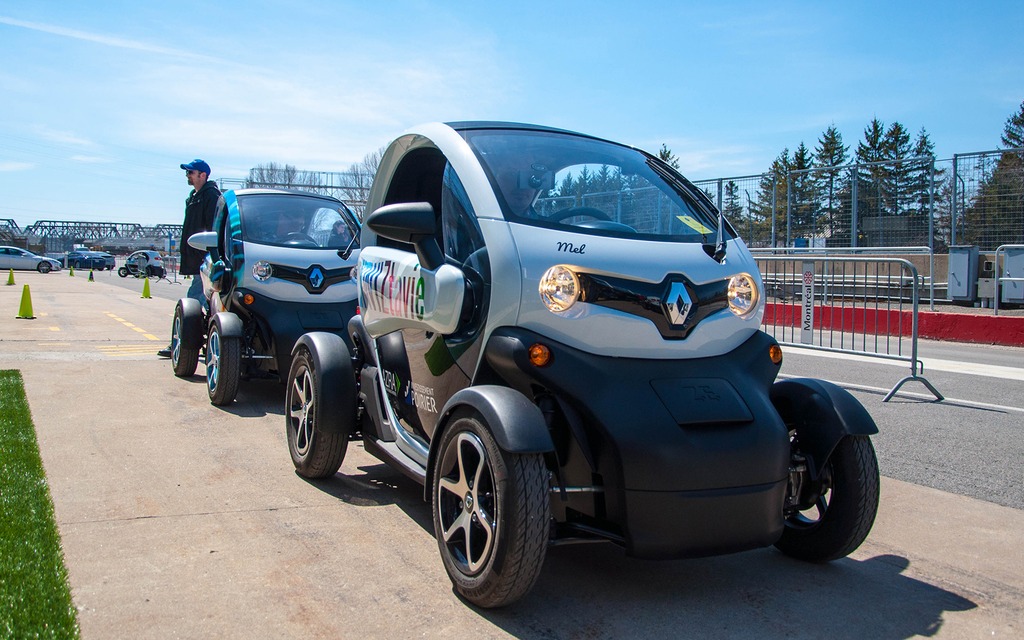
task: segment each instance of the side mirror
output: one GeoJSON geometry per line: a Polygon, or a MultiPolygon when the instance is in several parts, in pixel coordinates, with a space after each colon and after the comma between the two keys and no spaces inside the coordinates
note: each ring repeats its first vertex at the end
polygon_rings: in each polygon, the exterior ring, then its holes
{"type": "Polygon", "coordinates": [[[385,238],[413,245],[422,267],[432,271],[444,264],[444,256],[434,234],[437,232],[435,214],[431,204],[424,202],[416,203],[400,203],[381,207],[368,216],[365,223],[373,232],[385,238]]]}
{"type": "Polygon", "coordinates": [[[218,242],[218,234],[212,231],[208,231],[194,234],[188,238],[188,244],[195,249],[203,251],[209,251],[212,247],[216,247],[218,242]]]}

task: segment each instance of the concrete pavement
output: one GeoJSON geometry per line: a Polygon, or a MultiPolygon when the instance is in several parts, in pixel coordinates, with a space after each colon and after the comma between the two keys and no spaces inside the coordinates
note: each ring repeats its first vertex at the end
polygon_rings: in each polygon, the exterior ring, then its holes
{"type": "Polygon", "coordinates": [[[631,560],[610,544],[561,547],[550,550],[539,584],[525,601],[503,611],[477,611],[456,598],[444,573],[419,488],[352,444],[340,475],[312,484],[294,474],[285,443],[282,387],[266,382],[243,384],[237,403],[224,410],[209,405],[201,376],[180,380],[154,352],[166,343],[174,304],[84,275],[16,273],[17,287],[0,287],[0,368],[22,370],[48,477],[84,638],[258,637],[262,638],[441,637],[613,638],[617,637],[792,638],[1021,637],[1024,629],[1024,512],[884,477],[880,513],[868,541],[850,558],[824,566],[806,565],[768,549],[702,560],[655,562],[631,560]],[[15,319],[23,284],[30,284],[36,320],[15,319]]]}

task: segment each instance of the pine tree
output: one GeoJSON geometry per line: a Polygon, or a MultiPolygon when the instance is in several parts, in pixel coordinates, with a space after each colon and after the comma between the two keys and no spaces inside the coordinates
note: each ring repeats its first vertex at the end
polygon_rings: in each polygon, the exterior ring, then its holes
{"type": "Polygon", "coordinates": [[[667,164],[674,169],[679,170],[680,166],[679,160],[667,146],[664,142],[658,153],[658,157],[667,164]]]}
{"type": "Polygon", "coordinates": [[[884,141],[885,137],[885,131],[884,124],[875,117],[864,130],[864,140],[857,145],[856,158],[857,162],[867,166],[858,167],[857,174],[857,207],[860,221],[869,216],[880,216],[883,212],[883,196],[886,173],[885,166],[877,163],[885,161],[886,157],[884,141]]]}
{"type": "Polygon", "coordinates": [[[757,220],[754,237],[750,241],[751,246],[771,246],[772,240],[778,245],[780,244],[780,230],[784,233],[785,214],[789,172],[791,168],[789,149],[785,148],[776,158],[767,172],[762,176],[758,187],[757,200],[751,205],[757,220]],[[773,222],[774,217],[775,238],[772,237],[773,222]]]}
{"type": "Polygon", "coordinates": [[[883,183],[884,210],[890,215],[896,216],[903,214],[906,207],[910,203],[911,181],[910,176],[911,168],[906,161],[911,157],[912,149],[910,142],[910,136],[905,127],[899,122],[894,122],[886,131],[883,141],[884,158],[889,161],[884,174],[883,183]]]}
{"type": "MultiPolygon", "coordinates": [[[[840,220],[844,200],[849,197],[850,178],[848,172],[835,168],[845,165],[848,160],[848,147],[843,144],[842,136],[833,123],[822,135],[815,149],[814,163],[819,169],[815,174],[815,187],[819,197],[821,213],[824,218],[825,237],[838,241],[843,234],[844,226],[840,220]]],[[[846,240],[837,244],[848,244],[848,236],[846,240]]]]}
{"type": "Polygon", "coordinates": [[[802,141],[794,153],[790,177],[790,193],[791,233],[793,237],[812,237],[818,234],[818,211],[813,173],[809,170],[813,168],[813,155],[802,141]]]}
{"type": "Polygon", "coordinates": [[[1005,123],[1004,130],[1001,140],[1004,147],[1010,149],[1024,148],[1024,102],[1022,102],[1018,112],[1010,116],[1005,123]]]}

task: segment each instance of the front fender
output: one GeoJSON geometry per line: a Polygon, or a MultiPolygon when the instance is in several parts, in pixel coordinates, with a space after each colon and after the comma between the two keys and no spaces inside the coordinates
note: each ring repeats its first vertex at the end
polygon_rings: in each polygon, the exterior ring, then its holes
{"type": "Polygon", "coordinates": [[[813,477],[817,478],[823,466],[838,442],[847,435],[872,435],[879,432],[876,424],[862,404],[848,392],[835,384],[823,380],[804,378],[795,378],[777,382],[772,385],[770,392],[771,401],[788,428],[797,432],[801,449],[807,457],[812,469],[813,477]]]}
{"type": "Polygon", "coordinates": [[[237,338],[242,338],[244,334],[244,326],[241,319],[235,314],[230,312],[217,312],[214,316],[211,322],[218,330],[222,337],[237,338]]]}
{"type": "MultiPolygon", "coordinates": [[[[336,334],[328,332],[308,332],[299,337],[291,352],[292,360],[303,347],[309,351],[320,392],[320,428],[329,433],[348,433],[355,420],[357,405],[357,391],[350,352],[344,339],[336,334]]],[[[286,384],[292,384],[291,372],[287,372],[286,384]]]]}
{"type": "Polygon", "coordinates": [[[467,407],[477,411],[482,417],[501,450],[512,453],[546,453],[554,450],[553,442],[540,409],[519,392],[507,387],[492,385],[480,385],[463,389],[450,398],[441,411],[438,427],[432,436],[426,473],[425,498],[430,501],[430,483],[437,454],[437,447],[444,429],[457,409],[467,407]]]}

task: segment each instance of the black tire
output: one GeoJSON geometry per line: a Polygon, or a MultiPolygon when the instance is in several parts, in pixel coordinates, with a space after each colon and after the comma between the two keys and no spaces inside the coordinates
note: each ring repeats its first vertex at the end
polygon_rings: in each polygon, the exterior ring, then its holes
{"type": "Polygon", "coordinates": [[[879,471],[873,446],[868,436],[845,436],[836,446],[824,467],[818,485],[812,488],[813,504],[809,508],[787,514],[784,533],[775,546],[787,555],[810,562],[826,562],[845,557],[859,547],[870,531],[876,515],[879,498],[879,471]]]}
{"type": "Polygon", "coordinates": [[[120,277],[125,278],[129,275],[129,270],[125,267],[123,266],[118,268],[117,272],[120,277]]]}
{"type": "Polygon", "coordinates": [[[52,264],[46,261],[40,261],[37,265],[37,272],[44,274],[48,273],[53,269],[52,264]]]}
{"type": "Polygon", "coordinates": [[[190,347],[186,345],[202,345],[202,314],[201,307],[197,314],[192,306],[185,307],[180,300],[175,308],[172,324],[171,351],[171,361],[174,373],[177,377],[188,377],[193,375],[197,369],[200,350],[200,346],[190,347]]]}
{"type": "Polygon", "coordinates": [[[206,349],[206,363],[207,389],[211,403],[217,406],[224,406],[232,403],[236,397],[240,382],[241,340],[237,337],[223,335],[215,322],[210,326],[206,349]]]}
{"type": "Polygon", "coordinates": [[[325,478],[333,476],[340,468],[346,454],[348,441],[356,419],[355,398],[357,392],[348,352],[340,338],[335,346],[344,349],[340,358],[319,359],[305,346],[300,347],[292,361],[288,375],[285,401],[287,442],[292,461],[298,474],[307,478],[325,478]]]}
{"type": "Polygon", "coordinates": [[[548,475],[541,454],[515,454],[501,451],[479,413],[466,411],[458,414],[442,436],[431,480],[434,529],[444,566],[457,592],[475,605],[487,608],[504,606],[521,598],[531,589],[540,573],[547,549],[550,514],[548,475]]]}

